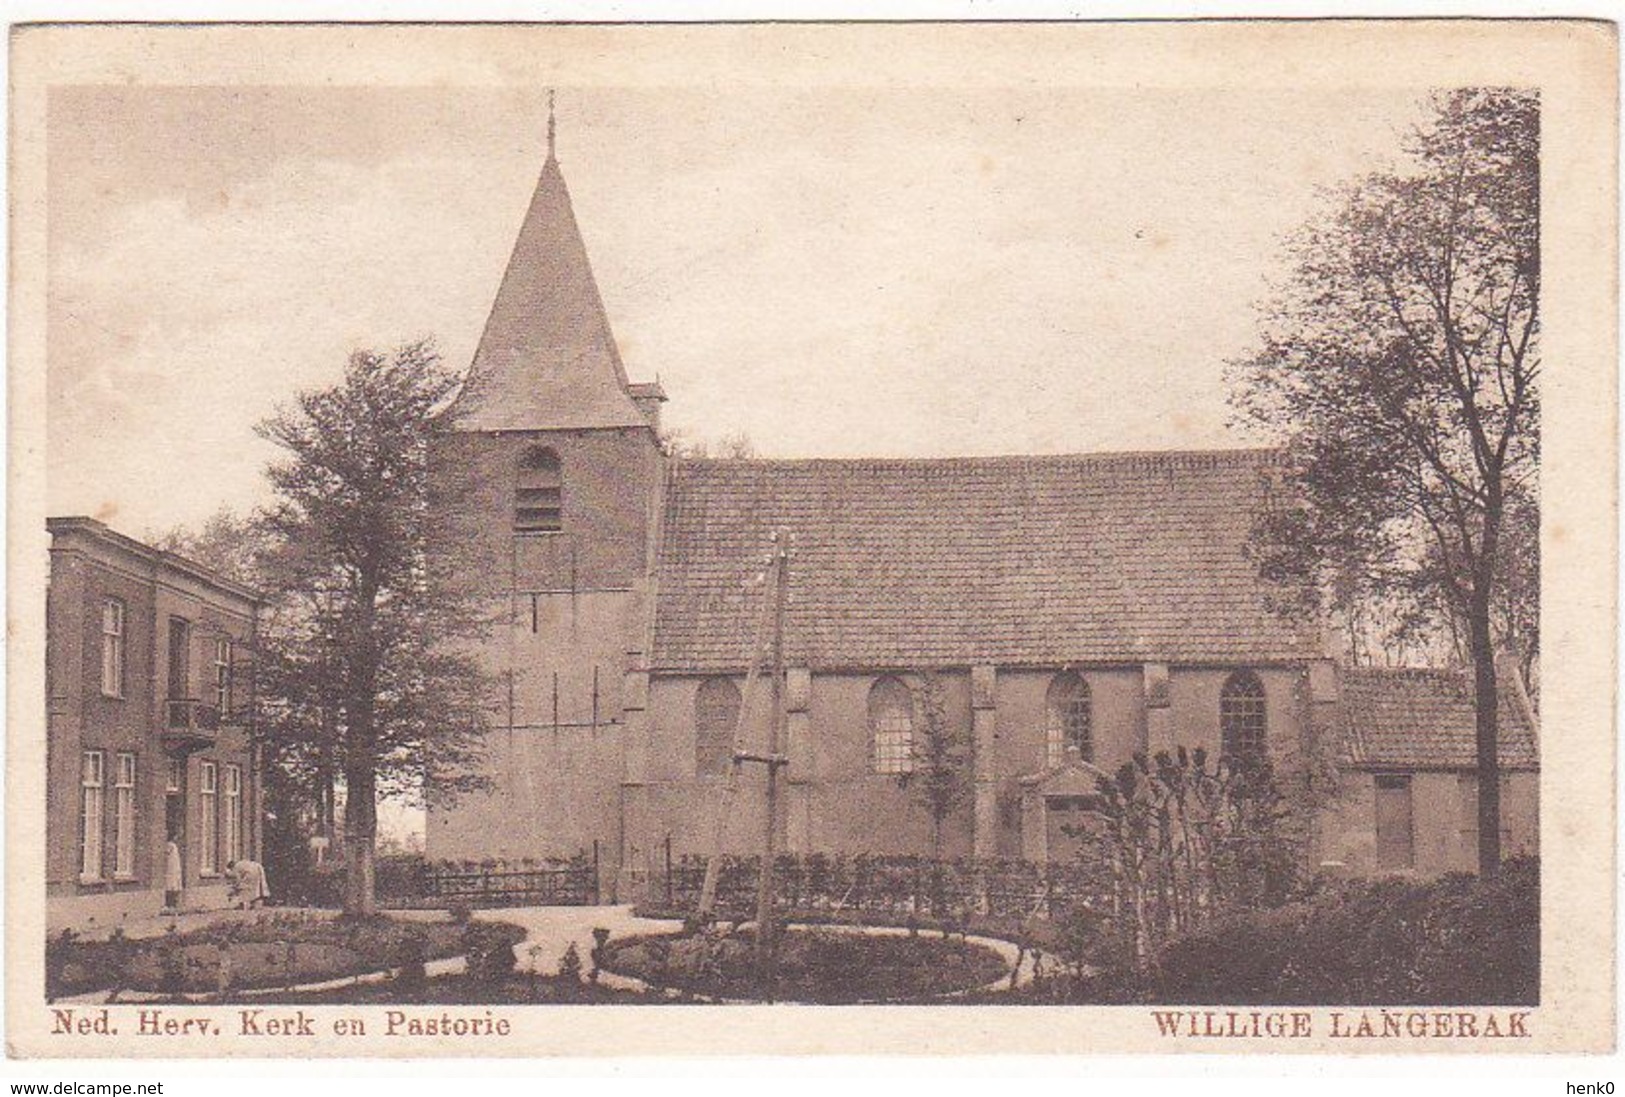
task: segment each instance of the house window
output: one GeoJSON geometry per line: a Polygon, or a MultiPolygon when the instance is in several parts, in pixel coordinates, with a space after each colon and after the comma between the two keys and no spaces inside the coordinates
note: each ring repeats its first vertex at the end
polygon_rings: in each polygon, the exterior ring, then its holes
{"type": "Polygon", "coordinates": [[[101,691],[105,696],[122,697],[124,692],[125,644],[126,609],[123,601],[109,598],[102,603],[102,642],[101,691]]]}
{"type": "Polygon", "coordinates": [[[868,709],[873,741],[874,772],[882,774],[906,774],[913,770],[913,697],[909,688],[896,678],[886,677],[876,681],[869,692],[868,709]]]}
{"type": "Polygon", "coordinates": [[[177,794],[181,792],[184,786],[186,765],[184,758],[176,757],[169,757],[166,769],[166,781],[165,790],[167,794],[177,794]]]}
{"type": "Polygon", "coordinates": [[[725,776],[732,764],[735,730],[742,703],[740,691],[730,679],[714,678],[702,683],[697,691],[695,703],[696,738],[696,772],[699,777],[725,776]]]}
{"type": "Polygon", "coordinates": [[[216,762],[206,761],[200,763],[199,797],[201,812],[201,828],[200,871],[204,874],[215,874],[218,870],[218,771],[216,762]]]}
{"type": "Polygon", "coordinates": [[[520,459],[516,481],[514,529],[519,532],[555,532],[562,529],[562,476],[560,459],[552,449],[543,446],[525,450],[520,459]]]}
{"type": "Polygon", "coordinates": [[[1375,809],[1376,855],[1378,867],[1388,869],[1408,869],[1414,866],[1414,844],[1411,779],[1409,775],[1397,774],[1380,774],[1375,776],[1375,809]]]}
{"type": "Polygon", "coordinates": [[[187,620],[177,617],[170,617],[168,624],[168,656],[167,673],[168,699],[175,700],[190,699],[190,650],[191,626],[187,620]]]}
{"type": "Polygon", "coordinates": [[[131,879],[135,872],[135,833],[136,827],[135,796],[137,761],[135,753],[120,752],[116,756],[115,787],[115,878],[131,879]]]}
{"type": "Polygon", "coordinates": [[[242,840],[242,773],[240,765],[228,764],[225,768],[225,785],[224,794],[226,859],[228,863],[241,859],[243,855],[242,840]]]}
{"type": "Polygon", "coordinates": [[[224,721],[229,714],[231,697],[231,669],[232,643],[229,638],[218,638],[215,643],[214,668],[214,703],[224,721]]]}
{"type": "Polygon", "coordinates": [[[102,843],[104,810],[105,756],[101,750],[84,751],[82,758],[81,789],[81,877],[87,881],[101,880],[102,872],[102,843]]]}
{"type": "Polygon", "coordinates": [[[1049,768],[1060,766],[1070,755],[1084,761],[1093,761],[1091,694],[1087,682],[1076,673],[1066,672],[1056,676],[1050,685],[1047,702],[1047,759],[1049,768]]]}
{"type": "Polygon", "coordinates": [[[1262,762],[1266,755],[1266,703],[1263,685],[1256,674],[1246,670],[1233,673],[1226,681],[1221,691],[1220,712],[1222,755],[1231,761],[1247,763],[1262,762]]]}

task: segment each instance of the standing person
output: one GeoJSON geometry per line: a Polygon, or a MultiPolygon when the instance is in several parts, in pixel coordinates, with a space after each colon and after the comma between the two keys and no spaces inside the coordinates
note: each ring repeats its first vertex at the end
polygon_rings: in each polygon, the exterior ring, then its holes
{"type": "Polygon", "coordinates": [[[182,887],[182,865],[180,852],[176,836],[172,834],[166,841],[165,856],[165,905],[168,910],[178,911],[180,907],[182,887]]]}
{"type": "Polygon", "coordinates": [[[227,871],[231,878],[231,891],[234,902],[240,909],[251,909],[257,905],[265,905],[269,898],[267,878],[263,866],[258,862],[246,859],[237,859],[227,863],[227,871]]]}

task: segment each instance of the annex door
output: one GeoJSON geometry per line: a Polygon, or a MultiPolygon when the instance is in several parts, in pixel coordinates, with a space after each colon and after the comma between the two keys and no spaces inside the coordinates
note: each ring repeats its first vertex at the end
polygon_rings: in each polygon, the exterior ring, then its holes
{"type": "Polygon", "coordinates": [[[1380,774],[1374,778],[1376,849],[1378,867],[1388,869],[1406,869],[1414,866],[1413,802],[1410,775],[1380,774]]]}
{"type": "Polygon", "coordinates": [[[1085,810],[1089,799],[1079,796],[1053,796],[1045,798],[1046,834],[1046,859],[1051,862],[1066,862],[1074,860],[1078,855],[1083,844],[1080,835],[1088,819],[1085,810]]]}

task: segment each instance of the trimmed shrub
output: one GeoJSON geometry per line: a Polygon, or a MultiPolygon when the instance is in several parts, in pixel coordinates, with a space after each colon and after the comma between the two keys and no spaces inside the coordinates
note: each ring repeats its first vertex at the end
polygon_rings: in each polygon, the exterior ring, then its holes
{"type": "Polygon", "coordinates": [[[567,947],[560,959],[558,974],[560,978],[571,983],[578,983],[582,981],[583,968],[577,945],[572,941],[567,947]]]}

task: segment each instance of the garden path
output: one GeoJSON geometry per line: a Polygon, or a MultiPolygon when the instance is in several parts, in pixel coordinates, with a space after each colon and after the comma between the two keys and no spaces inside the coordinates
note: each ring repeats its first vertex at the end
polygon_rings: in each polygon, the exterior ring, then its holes
{"type": "MultiPolygon", "coordinates": [[[[633,914],[631,905],[498,908],[478,911],[477,917],[516,924],[526,929],[527,937],[514,948],[521,969],[548,975],[557,974],[561,957],[573,941],[584,968],[589,967],[593,927],[609,928],[613,939],[633,935],[677,932],[683,927],[679,920],[645,918],[633,914]]],[[[1032,951],[1024,953],[1009,941],[971,934],[969,941],[991,948],[1016,969],[1013,986],[1024,986],[1032,982],[1038,965],[1053,966],[1054,959],[1032,951]]],[[[824,926],[818,928],[878,935],[907,933],[896,927],[824,926]]],[[[605,973],[604,983],[642,989],[640,982],[605,973]]],[[[1007,990],[1013,983],[1007,974],[986,987],[972,989],[982,991],[1007,990]]]]}
{"type": "Polygon", "coordinates": [[[614,938],[638,934],[671,933],[681,929],[682,923],[676,920],[644,918],[634,915],[629,904],[608,906],[562,906],[483,909],[476,913],[478,918],[515,924],[525,928],[527,937],[514,948],[521,969],[547,975],[557,974],[560,959],[571,943],[575,944],[584,969],[590,967],[590,954],[594,944],[591,931],[596,927],[608,928],[614,938]]]}

